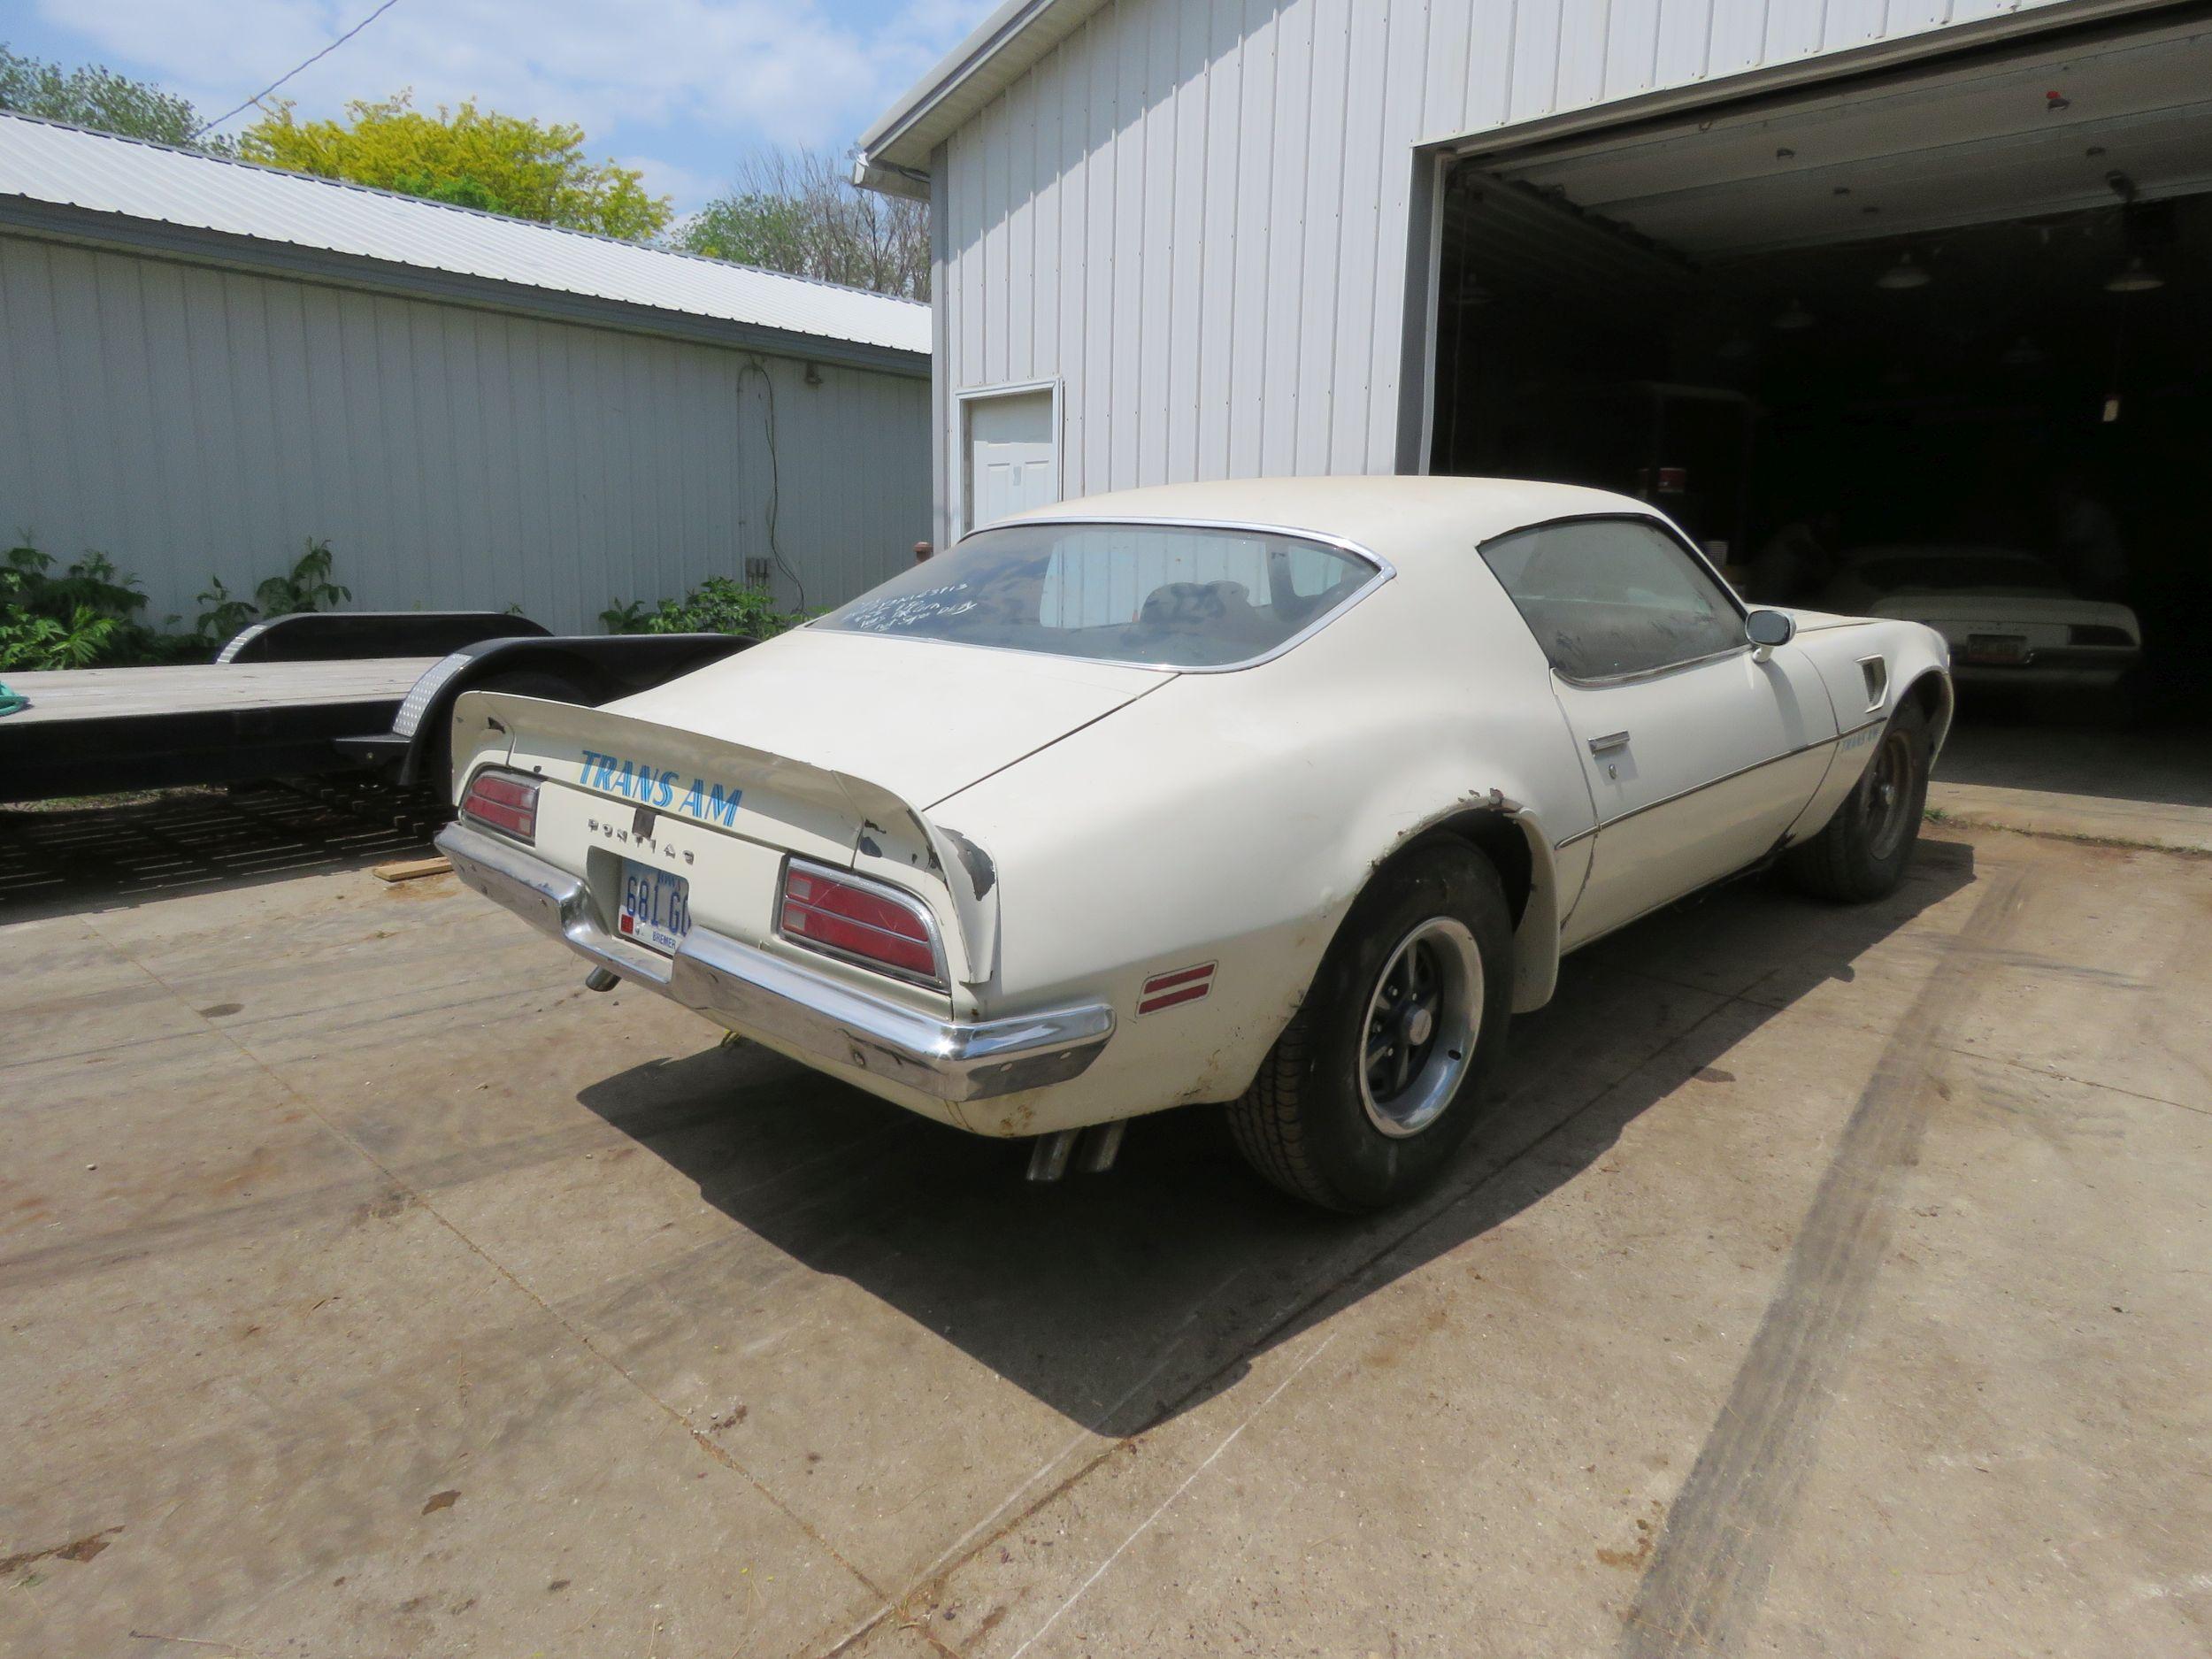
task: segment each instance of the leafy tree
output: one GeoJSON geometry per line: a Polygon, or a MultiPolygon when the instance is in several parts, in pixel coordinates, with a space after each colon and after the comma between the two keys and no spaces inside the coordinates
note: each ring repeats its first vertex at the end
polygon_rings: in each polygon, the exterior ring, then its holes
{"type": "Polygon", "coordinates": [[[61,65],[14,52],[0,43],[0,111],[27,114],[215,154],[231,154],[230,140],[219,136],[196,137],[204,120],[190,101],[93,64],[65,71],[61,65]]]}
{"type": "Polygon", "coordinates": [[[569,228],[638,241],[659,234],[672,216],[668,200],[646,195],[640,173],[588,158],[582,128],[480,111],[472,100],[431,114],[413,109],[411,92],[380,102],[352,101],[345,120],[297,120],[291,103],[282,101],[240,135],[239,152],[249,159],[326,177],[493,211],[569,228]]]}
{"type": "Polygon", "coordinates": [[[926,205],[918,201],[858,189],[835,157],[803,149],[760,151],[742,163],[732,189],[680,223],[670,238],[672,245],[689,252],[917,300],[929,298],[929,250],[926,205]]]}

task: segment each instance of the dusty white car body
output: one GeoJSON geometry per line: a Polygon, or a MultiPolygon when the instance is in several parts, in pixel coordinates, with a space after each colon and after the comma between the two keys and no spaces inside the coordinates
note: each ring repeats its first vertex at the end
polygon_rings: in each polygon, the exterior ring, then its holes
{"type": "Polygon", "coordinates": [[[2030,555],[2002,549],[1900,546],[1867,548],[1845,554],[1822,602],[1870,616],[1905,618],[1925,624],[1942,634],[1952,654],[1954,677],[1962,684],[2096,690],[2115,685],[2141,657],[2141,629],[2134,611],[2124,603],[2091,599],[2069,592],[2062,578],[2048,564],[2030,555]]]}
{"type": "Polygon", "coordinates": [[[1348,907],[1394,851],[1443,826],[1494,849],[1514,892],[1512,1006],[1534,1010],[1550,998],[1563,953],[1816,832],[1855,786],[1886,722],[1905,699],[1921,699],[1939,742],[1951,708],[1941,639],[1920,625],[1797,612],[1795,638],[1615,680],[1580,684],[1558,674],[1477,548],[1521,527],[1591,518],[1665,523],[1639,501],[1570,487],[1481,480],[1382,478],[1200,483],[1101,496],[1027,516],[1029,524],[1222,526],[1321,541],[1371,565],[1348,603],[1260,661],[1208,671],[1119,664],[810,626],[599,710],[482,693],[464,697],[456,717],[457,799],[486,766],[537,782],[530,845],[462,818],[440,839],[464,879],[611,972],[899,1104],[983,1135],[1025,1136],[1240,1094],[1297,1008],[1348,907]],[[943,962],[942,985],[917,983],[805,949],[779,929],[779,883],[792,856],[879,883],[924,905],[943,962]],[[614,917],[625,858],[680,870],[688,882],[691,932],[672,956],[618,936],[614,917]]]}

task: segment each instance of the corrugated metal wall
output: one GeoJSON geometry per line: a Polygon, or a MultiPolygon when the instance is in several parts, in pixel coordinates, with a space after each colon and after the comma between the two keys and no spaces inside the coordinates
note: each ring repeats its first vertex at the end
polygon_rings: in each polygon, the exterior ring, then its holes
{"type": "MultiPolygon", "coordinates": [[[[1418,144],[2016,10],[2011,0],[1113,0],[950,139],[937,175],[945,197],[940,373],[953,390],[1062,376],[1066,494],[1208,477],[1392,471],[1396,458],[1414,149],[1418,144]]],[[[948,466],[958,466],[957,434],[948,431],[948,466]]]]}
{"type": "MultiPolygon", "coordinates": [[[[594,631],[611,601],[678,595],[710,573],[742,575],[747,557],[767,557],[772,471],[767,434],[772,385],[778,543],[816,606],[849,597],[910,564],[911,543],[929,534],[928,384],[919,380],[822,365],[820,387],[805,386],[803,363],[607,330],[19,238],[0,236],[0,534],[24,535],[63,563],[95,548],[142,580],[155,623],[173,612],[190,626],[211,574],[239,591],[288,565],[309,537],[327,537],[357,609],[520,607],[558,631],[594,631]]],[[[787,604],[798,595],[780,573],[775,589],[787,604]]]]}

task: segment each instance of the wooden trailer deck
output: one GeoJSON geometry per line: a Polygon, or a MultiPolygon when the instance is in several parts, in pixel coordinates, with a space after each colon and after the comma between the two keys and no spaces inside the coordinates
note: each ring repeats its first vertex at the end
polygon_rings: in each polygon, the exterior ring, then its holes
{"type": "Polygon", "coordinates": [[[281,661],[10,673],[4,683],[29,700],[26,708],[0,718],[0,803],[342,770],[354,763],[335,746],[338,738],[386,730],[417,679],[440,659],[434,655],[334,660],[281,661]]]}
{"type": "Polygon", "coordinates": [[[438,657],[410,657],[75,670],[7,674],[4,683],[28,700],[27,708],[0,718],[0,730],[13,732],[38,726],[90,720],[143,718],[318,704],[397,703],[438,657]]]}

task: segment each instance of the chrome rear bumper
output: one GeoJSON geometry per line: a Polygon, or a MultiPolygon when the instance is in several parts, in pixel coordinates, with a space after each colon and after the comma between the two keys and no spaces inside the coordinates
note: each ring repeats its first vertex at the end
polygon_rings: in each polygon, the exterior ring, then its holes
{"type": "Polygon", "coordinates": [[[939,1018],[859,990],[828,974],[706,929],[695,927],[672,959],[634,945],[600,926],[583,879],[493,834],[456,822],[440,833],[435,842],[465,883],[595,963],[734,1029],[775,1041],[829,1064],[853,1067],[937,1099],[956,1102],[988,1098],[1060,1082],[1080,1073],[1097,1057],[1114,1029],[1113,1011],[1105,1004],[1088,1004],[988,1021],[964,1022],[939,1018]]]}

